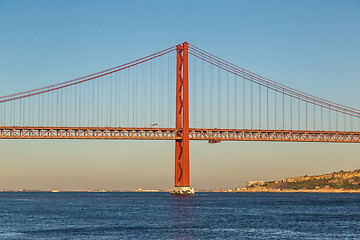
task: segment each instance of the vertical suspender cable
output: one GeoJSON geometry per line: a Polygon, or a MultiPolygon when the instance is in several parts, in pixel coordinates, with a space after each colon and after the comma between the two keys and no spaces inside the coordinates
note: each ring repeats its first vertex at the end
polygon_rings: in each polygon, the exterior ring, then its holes
{"type": "MultiPolygon", "coordinates": [[[[57,88],[56,93],[57,102],[56,106],[57,104],[56,109],[56,126],[59,126],[59,91],[57,88]]],[[[40,104],[39,105],[39,112],[40,110],[40,104]]],[[[40,99],[40,94],[39,97],[40,99]]],[[[40,101],[38,102],[40,103],[40,101]]]]}
{"type": "MultiPolygon", "coordinates": [[[[44,123],[44,103],[45,105],[44,96],[46,94],[42,94],[42,109],[43,107],[42,112],[42,125],[45,126],[44,123]]],[[[26,102],[27,98],[24,98],[23,109],[23,123],[25,126],[25,122],[26,106],[26,102]]]]}
{"type": "Polygon", "coordinates": [[[283,102],[282,100],[283,104],[283,131],[285,128],[285,97],[284,88],[283,91],[282,98],[283,102]]]}
{"type": "MultiPolygon", "coordinates": [[[[329,131],[331,131],[331,113],[330,108],[329,108],[328,107],[329,119],[329,131]]],[[[329,106],[330,107],[330,104],[329,106]]]]}
{"type": "Polygon", "coordinates": [[[269,128],[269,90],[268,83],[266,88],[267,92],[267,131],[269,128]]]}
{"type": "Polygon", "coordinates": [[[60,108],[60,117],[61,121],[60,125],[62,128],[63,124],[63,113],[62,115],[63,111],[63,89],[61,89],[60,98],[61,105],[60,108]]]}
{"type": "Polygon", "coordinates": [[[140,127],[145,127],[145,123],[144,118],[145,118],[144,109],[144,95],[145,97],[144,88],[144,64],[145,63],[141,64],[141,71],[139,66],[139,70],[140,72],[139,75],[139,80],[138,84],[139,90],[139,94],[138,96],[139,102],[141,106],[141,112],[140,127]]]}
{"type": "Polygon", "coordinates": [[[202,61],[202,67],[201,65],[202,71],[201,82],[202,80],[201,87],[202,96],[201,107],[202,105],[201,116],[202,122],[201,124],[203,128],[205,125],[205,121],[204,123],[205,119],[205,74],[204,65],[204,61],[202,61]]]}
{"type": "Polygon", "coordinates": [[[130,70],[128,67],[127,76],[127,85],[128,89],[127,93],[126,97],[127,95],[126,103],[127,101],[127,126],[130,126],[130,70]]]}
{"type": "Polygon", "coordinates": [[[313,115],[314,121],[314,132],[316,129],[315,125],[316,123],[316,113],[315,112],[316,108],[315,110],[316,105],[315,104],[315,99],[314,101],[314,105],[313,103],[314,107],[314,117],[313,115]]]}
{"type": "Polygon", "coordinates": [[[229,94],[230,96],[229,89],[229,73],[227,70],[227,74],[226,85],[227,83],[226,92],[227,90],[226,95],[227,95],[226,98],[226,103],[227,107],[226,109],[227,111],[226,116],[227,126],[226,126],[229,130],[229,117],[230,119],[229,112],[229,102],[230,97],[229,94]]]}
{"type": "Polygon", "coordinates": [[[218,70],[218,128],[221,128],[221,76],[220,67],[218,70]]]}
{"type": "Polygon", "coordinates": [[[144,112],[144,126],[147,127],[147,99],[147,61],[144,66],[144,77],[145,75],[144,80],[144,109],[145,107],[144,112]]]}
{"type": "Polygon", "coordinates": [[[51,117],[51,126],[53,126],[54,122],[54,109],[53,111],[54,107],[54,91],[51,91],[51,110],[50,108],[51,113],[50,111],[51,117]]]}
{"type": "Polygon", "coordinates": [[[126,116],[125,111],[125,95],[126,83],[125,81],[126,77],[121,77],[126,75],[121,73],[124,73],[120,71],[119,74],[119,120],[121,124],[122,127],[125,127],[126,116]]]}
{"type": "Polygon", "coordinates": [[[290,97],[290,130],[293,130],[293,120],[292,105],[292,101],[293,97],[291,95],[290,97]]]}
{"type": "Polygon", "coordinates": [[[261,129],[261,86],[262,85],[258,84],[259,88],[259,129],[261,129]]]}
{"type": "Polygon", "coordinates": [[[138,95],[137,93],[138,102],[140,105],[140,116],[139,120],[138,127],[145,127],[144,115],[144,95],[145,97],[144,88],[144,63],[140,65],[138,69],[139,73],[138,74],[138,95]],[[141,69],[140,67],[141,65],[141,69]]]}
{"type": "Polygon", "coordinates": [[[275,105],[275,117],[274,128],[276,131],[277,127],[277,96],[276,98],[277,94],[276,90],[274,90],[275,105]]]}
{"type": "Polygon", "coordinates": [[[236,75],[234,75],[235,89],[234,88],[235,100],[235,129],[237,129],[237,100],[238,102],[237,94],[238,88],[237,83],[237,79],[236,75]]]}
{"type": "Polygon", "coordinates": [[[161,103],[162,95],[162,91],[163,87],[161,83],[162,83],[162,78],[161,80],[162,75],[161,64],[161,59],[159,58],[157,59],[159,67],[158,78],[158,86],[157,88],[158,92],[157,96],[158,96],[159,109],[158,110],[159,117],[158,124],[159,127],[162,126],[162,118],[161,114],[162,108],[162,101],[161,103]]]}
{"type": "Polygon", "coordinates": [[[19,125],[22,126],[22,99],[19,99],[19,106],[20,104],[19,113],[19,125]]]}
{"type": "MultiPolygon", "coordinates": [[[[74,121],[74,126],[76,126],[77,118],[77,96],[76,91],[77,85],[75,85],[74,88],[74,96],[75,100],[74,109],[75,107],[74,114],[74,119],[75,123],[74,121]]],[[[53,106],[53,101],[52,103],[52,108],[53,106]]],[[[53,96],[52,97],[53,99],[53,96]]],[[[52,115],[53,117],[53,114],[52,115]]]]}
{"type": "Polygon", "coordinates": [[[253,129],[253,82],[252,77],[251,75],[251,80],[249,81],[251,81],[250,85],[251,83],[251,129],[253,129]]]}
{"type": "Polygon", "coordinates": [[[124,108],[125,106],[121,103],[123,103],[124,95],[123,90],[124,92],[124,85],[123,78],[121,76],[122,71],[119,71],[119,80],[118,78],[119,83],[119,87],[118,91],[119,95],[119,122],[118,126],[120,126],[124,127],[125,125],[125,115],[124,108]]]}
{"type": "Polygon", "coordinates": [[[336,131],[338,131],[338,112],[336,109],[336,131]]]}
{"type": "Polygon", "coordinates": [[[68,93],[68,88],[66,88],[64,89],[65,93],[65,101],[64,106],[65,110],[64,108],[65,111],[64,116],[65,114],[64,118],[65,117],[64,125],[69,126],[70,126],[68,123],[68,118],[67,120],[68,114],[67,106],[68,100],[68,95],[67,91],[68,93]]]}
{"type": "Polygon", "coordinates": [[[40,115],[41,117],[40,108],[40,103],[41,103],[40,99],[40,95],[39,94],[37,98],[38,100],[37,109],[38,111],[37,126],[40,126],[40,115]]]}
{"type": "Polygon", "coordinates": [[[189,82],[192,83],[190,91],[191,89],[192,93],[192,100],[191,98],[192,104],[192,127],[195,127],[195,113],[196,115],[195,108],[195,100],[196,94],[195,90],[196,86],[196,74],[195,76],[196,70],[196,58],[193,57],[192,60],[192,80],[189,82]]]}
{"type": "Polygon", "coordinates": [[[194,62],[194,77],[195,75],[194,80],[194,98],[193,102],[194,106],[194,117],[193,115],[194,121],[194,127],[197,127],[197,110],[196,112],[197,104],[197,97],[198,99],[197,92],[197,85],[198,81],[197,74],[198,70],[197,72],[197,60],[195,57],[194,62]]]}
{"type": "Polygon", "coordinates": [[[153,62],[151,59],[150,64],[150,126],[152,126],[153,122],[153,110],[152,106],[153,102],[152,100],[153,96],[152,98],[153,93],[152,95],[153,83],[153,62]]]}
{"type": "Polygon", "coordinates": [[[101,79],[97,78],[98,87],[97,88],[97,107],[96,111],[97,119],[97,124],[96,122],[97,127],[100,127],[100,80],[101,79]]]}
{"type": "Polygon", "coordinates": [[[8,110],[9,114],[9,120],[8,120],[10,125],[13,125],[12,120],[12,101],[10,101],[9,104],[9,112],[8,110]]]}
{"type": "Polygon", "coordinates": [[[323,131],[323,108],[321,105],[321,131],[323,131]]]}
{"type": "Polygon", "coordinates": [[[245,78],[243,78],[243,129],[245,129],[245,99],[246,101],[245,94],[245,78]]]}
{"type": "Polygon", "coordinates": [[[81,91],[82,87],[81,89],[81,84],[79,84],[79,128],[81,125],[81,112],[82,108],[81,103],[82,103],[81,98],[81,91]]]}
{"type": "Polygon", "coordinates": [[[165,121],[166,115],[165,117],[166,109],[166,103],[165,105],[166,97],[166,93],[165,76],[166,76],[165,71],[164,56],[165,55],[161,56],[161,60],[162,70],[161,69],[162,78],[161,76],[162,82],[162,90],[163,90],[161,94],[162,102],[162,123],[163,127],[166,127],[165,121]]]}
{"type": "Polygon", "coordinates": [[[114,94],[115,94],[114,98],[115,104],[115,112],[114,127],[118,127],[119,125],[117,118],[118,118],[118,94],[119,96],[118,89],[118,78],[119,72],[116,72],[115,75],[115,88],[114,86],[115,91],[114,94]]]}
{"type": "Polygon", "coordinates": [[[300,130],[300,94],[298,97],[298,130],[300,130]]]}
{"type": "MultiPolygon", "coordinates": [[[[170,55],[169,61],[170,67],[169,80],[170,88],[171,90],[169,91],[170,99],[170,110],[169,114],[170,120],[170,127],[174,126],[173,123],[174,125],[173,116],[176,115],[172,113],[172,111],[174,104],[174,97],[172,96],[175,96],[173,90],[174,90],[173,83],[174,85],[173,76],[174,76],[173,71],[173,60],[172,62],[173,56],[170,55]]],[[[191,80],[194,81],[194,79],[191,80]]]]}
{"type": "Polygon", "coordinates": [[[132,68],[133,72],[132,70],[132,80],[131,78],[132,86],[131,84],[132,88],[132,122],[131,126],[135,126],[136,122],[135,123],[136,119],[135,113],[136,109],[136,100],[135,96],[136,98],[135,90],[136,74],[135,70],[136,72],[136,66],[132,68]]]}
{"type": "Polygon", "coordinates": [[[109,99],[109,103],[110,109],[109,114],[110,120],[109,118],[110,122],[110,127],[113,127],[112,112],[112,90],[113,92],[112,83],[112,74],[109,75],[110,81],[110,85],[109,92],[110,90],[109,99]]]}
{"type": "Polygon", "coordinates": [[[138,123],[140,119],[140,110],[139,103],[140,103],[138,98],[139,86],[139,67],[137,64],[135,67],[135,86],[135,106],[134,110],[135,114],[135,119],[134,126],[137,127],[138,127],[138,123]]]}
{"type": "Polygon", "coordinates": [[[308,124],[307,126],[308,118],[308,105],[307,101],[305,102],[306,106],[306,121],[305,130],[308,130],[308,126],[307,128],[308,124]]]}
{"type": "Polygon", "coordinates": [[[213,103],[213,66],[214,65],[210,64],[210,128],[213,128],[213,106],[214,108],[213,103]]]}
{"type": "Polygon", "coordinates": [[[171,127],[171,115],[172,117],[171,108],[171,102],[172,90],[171,86],[172,80],[171,82],[172,76],[171,72],[172,66],[171,62],[172,63],[171,59],[172,59],[171,53],[169,53],[168,56],[168,88],[168,119],[168,127],[171,127]]]}

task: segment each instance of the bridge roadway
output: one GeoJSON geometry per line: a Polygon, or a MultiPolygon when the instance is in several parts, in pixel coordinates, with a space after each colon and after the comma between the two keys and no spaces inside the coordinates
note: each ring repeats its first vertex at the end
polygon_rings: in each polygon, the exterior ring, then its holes
{"type": "MultiPolygon", "coordinates": [[[[117,139],[140,140],[174,140],[182,138],[182,129],[170,128],[127,128],[119,127],[117,128],[111,127],[39,127],[0,126],[0,139],[117,139]]],[[[360,143],[360,132],[344,131],[316,131],[294,130],[270,130],[230,129],[212,129],[190,128],[189,136],[190,140],[206,140],[212,143],[223,141],[271,141],[294,142],[332,142],[355,143],[360,143]]]]}

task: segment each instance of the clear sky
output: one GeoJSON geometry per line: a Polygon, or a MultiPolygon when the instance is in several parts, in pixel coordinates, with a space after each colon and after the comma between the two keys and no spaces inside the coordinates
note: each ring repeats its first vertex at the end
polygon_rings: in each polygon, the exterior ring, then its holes
{"type": "MultiPolygon", "coordinates": [[[[351,107],[360,109],[360,0],[279,1],[84,1],[0,1],[0,96],[61,82],[92,73],[130,61],[177,44],[186,41],[244,68],[296,89],[351,107]]],[[[174,142],[141,141],[53,140],[0,140],[0,188],[65,189],[96,189],[170,188],[173,184],[174,162],[174,142]]],[[[333,171],[359,169],[360,144],[302,143],[225,142],[210,145],[205,142],[191,142],[191,184],[197,188],[232,187],[244,185],[246,180],[273,180],[291,176],[319,174],[333,171]]]]}

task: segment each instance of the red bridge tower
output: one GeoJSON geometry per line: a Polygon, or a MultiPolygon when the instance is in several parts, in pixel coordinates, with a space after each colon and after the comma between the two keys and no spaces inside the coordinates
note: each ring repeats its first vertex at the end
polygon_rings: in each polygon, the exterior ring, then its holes
{"type": "Polygon", "coordinates": [[[190,195],[194,194],[194,190],[190,186],[189,152],[189,93],[188,70],[188,44],[189,43],[185,42],[181,45],[180,43],[177,47],[177,58],[176,81],[176,128],[182,132],[181,139],[176,140],[175,145],[175,184],[174,189],[171,190],[171,194],[190,195]]]}

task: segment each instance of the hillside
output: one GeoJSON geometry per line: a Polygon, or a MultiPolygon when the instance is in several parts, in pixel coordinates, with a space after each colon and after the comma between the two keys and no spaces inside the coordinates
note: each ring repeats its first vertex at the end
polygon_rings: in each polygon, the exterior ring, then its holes
{"type": "Polygon", "coordinates": [[[287,178],[280,181],[276,181],[266,182],[260,181],[248,182],[246,188],[247,189],[259,190],[264,189],[281,189],[279,190],[288,189],[298,190],[305,189],[343,189],[356,190],[360,189],[360,169],[352,171],[343,171],[335,172],[327,174],[310,176],[304,175],[306,176],[299,177],[287,178]]]}

